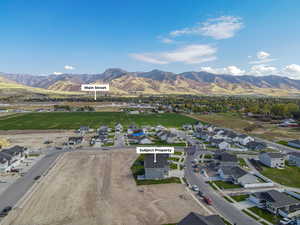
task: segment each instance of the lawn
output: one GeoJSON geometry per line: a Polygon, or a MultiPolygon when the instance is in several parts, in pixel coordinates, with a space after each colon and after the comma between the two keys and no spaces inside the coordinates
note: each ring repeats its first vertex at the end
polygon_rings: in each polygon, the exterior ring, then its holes
{"type": "Polygon", "coordinates": [[[177,164],[173,163],[172,162],[169,166],[171,170],[173,170],[178,169],[177,164]]]}
{"type": "Polygon", "coordinates": [[[174,157],[169,157],[168,160],[170,160],[174,161],[179,162],[180,158],[174,157]]]}
{"type": "Polygon", "coordinates": [[[274,224],[278,224],[281,218],[281,217],[274,215],[267,211],[268,210],[261,209],[257,207],[253,207],[248,209],[260,217],[274,224]]]}
{"type": "Polygon", "coordinates": [[[242,158],[238,158],[239,162],[239,165],[242,167],[247,167],[247,165],[244,159],[242,158]]]}
{"type": "Polygon", "coordinates": [[[247,195],[243,195],[231,196],[231,198],[238,202],[248,200],[246,199],[250,196],[246,194],[247,195]]]}
{"type": "Polygon", "coordinates": [[[241,186],[239,185],[233,184],[228,182],[220,181],[213,181],[213,183],[215,183],[219,188],[224,189],[228,189],[241,188],[241,186]]]}
{"type": "Polygon", "coordinates": [[[277,143],[282,145],[286,145],[285,146],[299,150],[300,150],[300,148],[295,147],[288,145],[288,141],[278,141],[277,143]]]}
{"type": "Polygon", "coordinates": [[[77,129],[83,125],[89,126],[93,128],[97,128],[101,125],[106,125],[113,127],[118,122],[122,123],[123,126],[127,127],[132,124],[135,124],[139,126],[146,125],[154,126],[159,125],[167,127],[180,127],[184,124],[197,122],[196,120],[182,115],[173,113],[157,114],[147,114],[131,115],[124,112],[52,112],[46,113],[31,113],[19,114],[12,117],[1,119],[0,130],[18,130],[37,129],[35,130],[44,129],[77,129]]]}
{"type": "Polygon", "coordinates": [[[263,175],[269,178],[275,182],[280,183],[280,184],[292,187],[300,188],[300,178],[299,180],[300,174],[300,168],[293,166],[286,166],[286,168],[284,169],[269,168],[264,166],[260,166],[264,169],[261,172],[263,175]]]}
{"type": "Polygon", "coordinates": [[[176,151],[175,150],[174,155],[176,155],[181,156],[183,153],[184,152],[176,151]]]}

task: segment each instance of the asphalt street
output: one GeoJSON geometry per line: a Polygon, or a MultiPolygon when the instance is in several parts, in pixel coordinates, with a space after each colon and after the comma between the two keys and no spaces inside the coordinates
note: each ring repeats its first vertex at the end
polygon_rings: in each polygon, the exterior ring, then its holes
{"type": "Polygon", "coordinates": [[[212,189],[198,173],[197,174],[193,172],[192,164],[191,162],[194,158],[194,156],[192,156],[188,155],[186,161],[185,176],[187,180],[190,185],[197,185],[201,191],[206,196],[210,197],[212,200],[212,206],[224,217],[234,224],[241,225],[258,225],[261,223],[259,223],[255,220],[249,217],[234,206],[229,203],[222,197],[212,189]]]}
{"type": "Polygon", "coordinates": [[[41,176],[44,173],[49,169],[51,165],[63,151],[53,150],[54,151],[50,152],[45,156],[37,162],[28,170],[26,174],[18,179],[5,190],[0,196],[0,210],[7,206],[11,206],[14,207],[17,203],[25,194],[31,187],[36,181],[33,179],[37,176],[41,176]]]}

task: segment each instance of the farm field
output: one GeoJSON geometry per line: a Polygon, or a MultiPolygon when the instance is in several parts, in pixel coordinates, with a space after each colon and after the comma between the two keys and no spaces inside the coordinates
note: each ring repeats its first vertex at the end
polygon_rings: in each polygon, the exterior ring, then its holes
{"type": "Polygon", "coordinates": [[[130,167],[137,156],[134,152],[120,149],[107,152],[99,151],[79,151],[65,154],[56,165],[41,182],[35,193],[28,198],[22,207],[12,211],[3,221],[3,225],[37,224],[50,225],[81,225],[85,224],[94,225],[158,225],[178,222],[180,220],[190,212],[194,211],[204,215],[207,215],[187,192],[183,184],[164,184],[137,186],[131,174],[130,167]]]}
{"type": "Polygon", "coordinates": [[[118,121],[126,127],[132,124],[140,126],[143,125],[148,125],[152,126],[161,125],[167,127],[179,127],[186,123],[194,123],[196,120],[183,115],[171,113],[159,114],[147,114],[131,115],[124,112],[48,112],[43,113],[37,113],[15,114],[13,116],[1,117],[0,130],[34,130],[57,129],[78,129],[82,125],[89,126],[93,128],[96,128],[102,125],[114,126],[118,121]]]}
{"type": "Polygon", "coordinates": [[[236,113],[213,113],[215,114],[201,115],[186,115],[204,122],[213,124],[221,127],[228,128],[235,130],[242,133],[246,133],[250,135],[255,136],[266,139],[272,141],[290,140],[299,138],[300,132],[300,128],[279,127],[275,124],[260,121],[253,118],[246,118],[236,113]],[[251,131],[245,131],[250,127],[256,127],[251,131]]]}

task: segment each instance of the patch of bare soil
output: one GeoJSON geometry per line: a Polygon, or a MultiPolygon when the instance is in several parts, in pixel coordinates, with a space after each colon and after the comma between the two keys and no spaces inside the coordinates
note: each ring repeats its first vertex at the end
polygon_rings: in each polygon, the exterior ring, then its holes
{"type": "Polygon", "coordinates": [[[131,174],[130,167],[137,156],[134,152],[126,150],[116,150],[108,152],[92,151],[83,151],[66,153],[58,163],[41,182],[39,187],[36,192],[32,195],[21,209],[13,210],[6,219],[5,225],[24,225],[28,224],[47,225],[140,225],[159,225],[167,223],[176,223],[190,212],[193,211],[206,215],[206,212],[201,209],[185,190],[185,186],[181,184],[169,184],[142,186],[136,186],[131,174]]]}

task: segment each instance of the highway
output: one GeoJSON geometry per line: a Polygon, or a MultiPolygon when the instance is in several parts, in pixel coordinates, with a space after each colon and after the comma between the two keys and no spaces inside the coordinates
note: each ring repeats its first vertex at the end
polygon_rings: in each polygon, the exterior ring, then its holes
{"type": "Polygon", "coordinates": [[[47,153],[47,155],[42,158],[31,167],[26,174],[18,179],[5,190],[0,196],[0,210],[7,206],[11,206],[14,207],[17,203],[25,194],[32,186],[36,181],[33,179],[37,176],[42,175],[50,168],[52,164],[57,158],[61,153],[66,152],[64,151],[52,150],[51,152],[47,153]]]}
{"type": "Polygon", "coordinates": [[[185,171],[185,177],[190,185],[197,185],[199,188],[204,194],[212,199],[212,205],[221,215],[234,224],[239,225],[258,225],[261,223],[259,223],[255,220],[249,217],[234,206],[229,203],[222,197],[213,189],[206,183],[199,173],[197,174],[193,172],[192,164],[191,162],[194,158],[196,156],[192,156],[188,155],[187,156],[185,163],[186,166],[185,171]]]}

